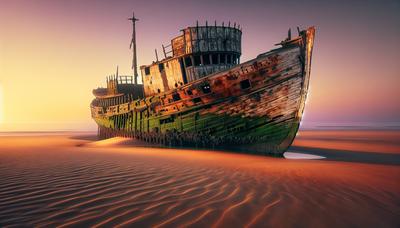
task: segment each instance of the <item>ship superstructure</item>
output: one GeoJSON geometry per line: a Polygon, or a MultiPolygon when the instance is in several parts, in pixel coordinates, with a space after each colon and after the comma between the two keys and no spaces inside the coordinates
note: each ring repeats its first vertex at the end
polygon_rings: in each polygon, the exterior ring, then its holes
{"type": "Polygon", "coordinates": [[[213,26],[197,26],[193,27],[189,27],[182,30],[182,35],[178,36],[171,40],[171,44],[163,47],[164,59],[145,66],[140,66],[144,86],[145,96],[151,96],[172,90],[217,72],[230,68],[239,63],[241,52],[241,38],[242,32],[237,27],[213,26]],[[165,50],[168,46],[171,50],[169,52],[165,50]],[[167,56],[167,53],[172,53],[172,56],[167,56]]]}

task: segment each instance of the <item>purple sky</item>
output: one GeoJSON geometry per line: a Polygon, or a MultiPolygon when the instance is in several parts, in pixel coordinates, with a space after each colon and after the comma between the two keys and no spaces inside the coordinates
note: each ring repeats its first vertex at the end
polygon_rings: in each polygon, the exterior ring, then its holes
{"type": "MultiPolygon", "coordinates": [[[[399,65],[400,53],[400,1],[394,1],[206,1],[116,1],[106,0],[90,1],[72,0],[68,1],[50,0],[23,1],[17,0],[1,0],[0,5],[0,61],[0,88],[3,92],[3,103],[0,107],[4,124],[24,126],[28,123],[45,124],[62,128],[62,122],[75,123],[74,128],[91,128],[95,126],[90,118],[89,103],[92,98],[91,89],[104,84],[105,76],[114,73],[117,64],[123,73],[130,73],[130,53],[129,46],[131,27],[127,19],[133,11],[140,20],[137,25],[138,60],[139,64],[147,64],[154,60],[154,48],[161,50],[161,44],[166,44],[174,37],[180,34],[179,29],[195,24],[198,19],[200,24],[227,21],[239,23],[243,29],[242,44],[242,62],[270,49],[278,42],[286,37],[288,28],[316,26],[317,30],[311,74],[311,88],[306,108],[303,124],[352,123],[400,124],[400,69],[399,65]],[[68,104],[68,110],[75,109],[74,111],[59,113],[45,110],[53,102],[68,104]],[[24,99],[32,111],[29,118],[23,113],[24,109],[20,107],[24,99]],[[24,91],[32,96],[18,98],[22,93],[17,91],[24,91]],[[35,89],[25,84],[38,82],[35,89]],[[48,98],[47,94],[55,94],[56,98],[48,98]],[[74,90],[74,95],[67,95],[70,90],[74,90]]],[[[56,106],[61,111],[64,106],[56,106]]]]}

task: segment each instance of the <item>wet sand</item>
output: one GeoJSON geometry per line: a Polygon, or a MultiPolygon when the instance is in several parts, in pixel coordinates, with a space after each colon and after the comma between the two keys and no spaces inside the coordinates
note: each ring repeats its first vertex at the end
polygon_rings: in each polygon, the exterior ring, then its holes
{"type": "Polygon", "coordinates": [[[280,227],[400,227],[400,158],[399,131],[301,131],[289,152],[312,154],[327,157],[323,159],[304,160],[277,158],[216,151],[181,149],[149,148],[144,143],[133,147],[132,142],[122,138],[116,138],[94,143],[94,135],[78,133],[5,135],[0,136],[0,226],[14,225],[37,226],[91,226],[186,227],[263,227],[267,226],[280,227]]]}

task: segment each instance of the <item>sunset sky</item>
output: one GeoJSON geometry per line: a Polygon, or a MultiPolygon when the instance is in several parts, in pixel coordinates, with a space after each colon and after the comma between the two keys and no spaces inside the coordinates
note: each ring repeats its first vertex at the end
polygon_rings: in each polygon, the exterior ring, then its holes
{"type": "Polygon", "coordinates": [[[195,24],[197,19],[201,25],[207,20],[211,22],[238,22],[243,29],[241,62],[246,61],[272,48],[274,44],[286,38],[288,28],[316,26],[317,30],[312,65],[310,90],[302,126],[341,124],[352,125],[372,124],[377,125],[400,125],[400,4],[399,0],[387,1],[250,1],[187,1],[145,1],[125,0],[121,1],[103,0],[90,1],[74,0],[37,0],[33,1],[11,0],[0,0],[0,131],[63,130],[95,130],[96,126],[90,117],[89,104],[93,98],[92,89],[105,84],[105,77],[114,73],[118,64],[121,74],[132,74],[130,67],[131,53],[129,47],[131,32],[131,24],[127,19],[133,12],[140,20],[137,24],[138,65],[147,64],[154,60],[154,47],[161,53],[161,44],[168,44],[172,38],[180,34],[180,29],[195,24]]]}

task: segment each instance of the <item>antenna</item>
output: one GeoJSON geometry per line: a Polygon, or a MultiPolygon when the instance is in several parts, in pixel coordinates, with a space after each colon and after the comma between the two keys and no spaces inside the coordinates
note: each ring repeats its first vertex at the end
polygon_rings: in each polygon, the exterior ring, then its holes
{"type": "Polygon", "coordinates": [[[134,71],[134,83],[137,84],[137,79],[138,75],[137,70],[137,61],[136,44],[136,37],[135,26],[135,22],[139,20],[134,16],[134,12],[133,11],[132,18],[128,18],[128,20],[132,21],[132,39],[130,45],[130,49],[131,49],[133,45],[132,53],[133,55],[132,64],[132,68],[134,71]]]}
{"type": "MultiPolygon", "coordinates": [[[[167,58],[165,47],[166,46],[162,45],[163,52],[164,54],[164,58],[167,58]]],[[[157,60],[158,62],[158,57],[157,60]]]]}
{"type": "Polygon", "coordinates": [[[156,60],[158,63],[159,59],[158,61],[158,56],[157,49],[155,49],[156,60]]]}

